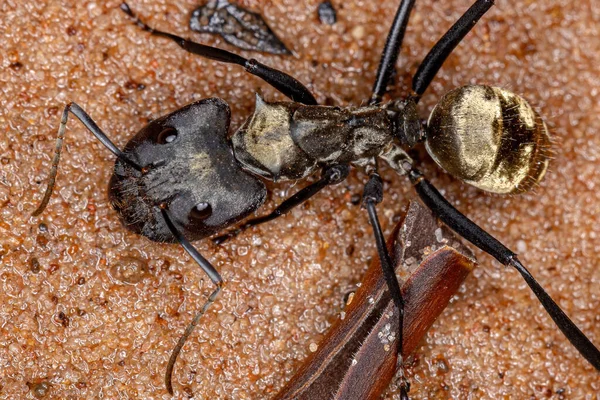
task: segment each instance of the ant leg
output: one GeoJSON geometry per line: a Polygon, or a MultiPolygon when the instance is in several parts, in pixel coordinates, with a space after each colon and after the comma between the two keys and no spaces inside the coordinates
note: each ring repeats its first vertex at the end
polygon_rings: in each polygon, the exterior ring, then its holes
{"type": "Polygon", "coordinates": [[[88,130],[107,148],[121,160],[141,172],[141,167],[124,155],[124,153],[114,145],[111,141],[84,110],[74,102],[70,102],[65,107],[63,111],[59,128],[57,138],[52,165],[48,180],[48,184],[43,198],[39,206],[31,215],[35,217],[41,214],[46,207],[52,194],[57,174],[68,117],[69,112],[79,119],[88,130]]]}
{"type": "Polygon", "coordinates": [[[398,359],[397,363],[398,367],[400,384],[401,396],[401,400],[408,400],[408,393],[410,386],[405,376],[402,357],[403,351],[404,308],[404,300],[402,294],[385,241],[376,211],[376,205],[382,201],[383,197],[383,183],[378,173],[374,171],[370,173],[369,181],[366,184],[363,192],[362,201],[363,207],[367,209],[371,226],[372,226],[383,274],[391,296],[395,306],[398,311],[399,319],[397,347],[398,359]]]}
{"type": "Polygon", "coordinates": [[[208,260],[207,261],[179,231],[172,222],[168,214],[167,205],[163,204],[161,207],[161,213],[169,229],[178,242],[203,270],[209,277],[216,287],[207,300],[201,309],[196,315],[186,329],[184,333],[180,338],[176,346],[172,352],[168,363],[165,378],[165,384],[169,394],[173,395],[172,378],[173,369],[179,354],[188,338],[191,334],[201,318],[205,313],[210,305],[213,303],[223,287],[224,282],[221,276],[208,260]]]}
{"type": "Polygon", "coordinates": [[[276,209],[269,214],[249,220],[238,228],[212,239],[214,243],[219,244],[237,235],[248,228],[273,220],[285,214],[295,207],[301,204],[316,194],[326,186],[337,184],[346,179],[349,173],[349,166],[340,164],[325,168],[323,171],[322,176],[319,180],[302,189],[282,202],[276,209]]]}
{"type": "Polygon", "coordinates": [[[427,88],[443,63],[453,50],[456,47],[475,25],[480,18],[493,6],[495,0],[477,0],[442,37],[432,48],[423,60],[413,78],[412,88],[417,97],[417,101],[427,88]]]}
{"type": "Polygon", "coordinates": [[[371,105],[379,103],[388,85],[398,57],[409,19],[410,14],[416,0],[402,0],[399,6],[392,25],[388,34],[383,52],[380,61],[369,104],[371,105]]]}
{"type": "Polygon", "coordinates": [[[517,255],[492,236],[461,213],[448,202],[431,183],[424,178],[422,173],[406,162],[402,166],[407,173],[419,196],[426,206],[432,210],[434,214],[453,230],[482,250],[491,255],[504,265],[514,267],[521,275],[559,328],[571,343],[596,369],[600,371],[600,352],[594,345],[569,318],[546,292],[517,258],[517,255]]]}
{"type": "Polygon", "coordinates": [[[205,45],[183,38],[179,36],[152,28],[138,18],[124,1],[120,7],[122,11],[129,15],[139,27],[149,32],[153,35],[167,38],[173,41],[186,51],[206,58],[222,62],[240,65],[248,72],[260,78],[294,101],[308,105],[317,105],[317,101],[309,90],[300,82],[293,77],[283,72],[265,65],[254,59],[247,59],[241,56],[231,52],[211,46],[205,45]]]}

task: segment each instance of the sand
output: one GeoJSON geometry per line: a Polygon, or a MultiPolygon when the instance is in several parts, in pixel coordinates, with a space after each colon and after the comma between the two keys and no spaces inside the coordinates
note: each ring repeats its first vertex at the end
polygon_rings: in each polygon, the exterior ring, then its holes
{"type": "MultiPolygon", "coordinates": [[[[212,289],[210,282],[178,245],[158,245],[123,229],[106,196],[114,158],[74,119],[70,121],[55,194],[43,216],[31,218],[45,184],[62,107],[70,100],[82,106],[120,147],[147,122],[195,100],[216,95],[232,106],[232,131],[252,112],[255,91],[273,101],[284,97],[235,66],[226,66],[186,54],[174,44],[139,31],[118,8],[119,1],[51,1],[21,2],[6,0],[0,4],[0,392],[0,399],[57,398],[168,399],[162,380],[169,354],[181,333],[212,289]]],[[[600,346],[600,195],[598,173],[600,156],[600,15],[592,1],[517,0],[497,3],[447,61],[418,107],[424,119],[439,97],[452,88],[471,83],[497,85],[525,96],[546,120],[555,140],[555,155],[546,178],[534,192],[512,197],[491,196],[457,181],[440,171],[421,149],[415,153],[422,169],[456,206],[519,253],[522,261],[585,333],[600,346]]],[[[351,202],[361,192],[365,174],[355,170],[345,183],[329,189],[281,219],[248,232],[218,247],[205,240],[194,244],[220,270],[228,285],[183,351],[175,372],[176,398],[267,399],[277,393],[343,309],[343,296],[354,289],[376,252],[365,212],[351,202]]],[[[546,399],[595,399],[600,390],[600,377],[559,332],[519,276],[478,251],[479,265],[408,362],[413,399],[546,399]]],[[[295,55],[288,57],[243,53],[289,72],[306,84],[322,104],[359,104],[369,96],[381,49],[398,1],[333,1],[339,20],[333,27],[318,22],[316,1],[273,0],[239,2],[260,12],[295,55]]],[[[411,76],[430,47],[469,5],[469,0],[444,1],[419,0],[415,8],[398,65],[398,80],[393,96],[406,94],[411,76]]],[[[197,2],[147,0],[130,3],[152,25],[235,51],[218,38],[189,32],[186,19],[197,2]]],[[[386,199],[378,208],[388,234],[414,193],[407,180],[384,168],[386,199]]],[[[266,211],[306,183],[272,185],[266,211]]],[[[386,399],[398,398],[392,385],[386,399]]]]}

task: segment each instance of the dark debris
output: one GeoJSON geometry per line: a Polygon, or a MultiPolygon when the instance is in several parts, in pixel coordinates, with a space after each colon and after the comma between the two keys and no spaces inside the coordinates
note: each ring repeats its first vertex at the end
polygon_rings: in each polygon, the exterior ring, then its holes
{"type": "Polygon", "coordinates": [[[318,8],[318,12],[319,18],[321,23],[329,25],[334,25],[337,21],[337,15],[335,10],[330,0],[325,0],[319,4],[318,8]]]}
{"type": "Polygon", "coordinates": [[[199,7],[193,11],[190,20],[190,28],[196,32],[205,33],[219,34],[229,43],[241,49],[287,55],[292,54],[283,43],[277,37],[268,26],[261,15],[247,10],[231,3],[227,0],[211,0],[206,4],[199,7]]]}

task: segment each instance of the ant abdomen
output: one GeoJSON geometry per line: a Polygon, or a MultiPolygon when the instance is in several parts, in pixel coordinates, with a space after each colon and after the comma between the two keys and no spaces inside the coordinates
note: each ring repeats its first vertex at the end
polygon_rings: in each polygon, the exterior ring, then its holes
{"type": "Polygon", "coordinates": [[[497,193],[517,193],[527,191],[542,179],[547,168],[551,143],[546,125],[540,116],[522,97],[501,88],[479,85],[470,85],[453,90],[443,96],[432,112],[428,121],[426,146],[429,153],[439,166],[452,175],[472,185],[487,191],[497,193]]]}

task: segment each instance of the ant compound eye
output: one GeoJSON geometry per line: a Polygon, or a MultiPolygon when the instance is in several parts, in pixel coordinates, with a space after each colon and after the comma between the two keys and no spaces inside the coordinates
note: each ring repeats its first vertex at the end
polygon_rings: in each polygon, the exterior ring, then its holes
{"type": "Polygon", "coordinates": [[[176,129],[172,127],[168,127],[164,129],[157,135],[156,139],[156,143],[161,144],[167,144],[172,142],[177,138],[178,134],[176,129]]]}
{"type": "Polygon", "coordinates": [[[190,220],[197,221],[202,221],[208,218],[212,215],[212,208],[209,204],[205,202],[201,202],[191,209],[189,216],[190,220]]]}

